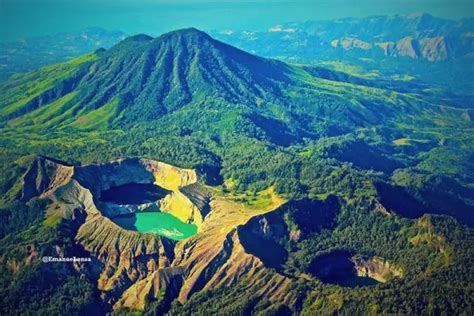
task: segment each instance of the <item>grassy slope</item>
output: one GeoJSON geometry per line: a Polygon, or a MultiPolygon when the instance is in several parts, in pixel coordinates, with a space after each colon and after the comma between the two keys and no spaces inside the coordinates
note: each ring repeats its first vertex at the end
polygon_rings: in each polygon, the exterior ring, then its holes
{"type": "Polygon", "coordinates": [[[24,74],[19,74],[4,82],[0,83],[0,116],[4,116],[22,108],[27,103],[40,94],[49,89],[54,87],[59,81],[69,77],[78,70],[79,66],[89,62],[93,61],[98,57],[94,52],[63,63],[44,67],[34,71],[24,74]]]}

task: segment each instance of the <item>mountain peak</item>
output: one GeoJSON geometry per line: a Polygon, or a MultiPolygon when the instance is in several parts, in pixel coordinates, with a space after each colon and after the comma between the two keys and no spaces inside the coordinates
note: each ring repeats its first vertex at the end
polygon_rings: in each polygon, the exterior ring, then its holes
{"type": "Polygon", "coordinates": [[[171,31],[160,36],[180,35],[195,35],[193,36],[199,35],[203,35],[208,36],[207,33],[204,32],[194,27],[187,27],[189,28],[185,28],[171,31]]]}
{"type": "Polygon", "coordinates": [[[428,13],[422,12],[416,12],[409,14],[405,15],[401,15],[409,19],[426,19],[433,18],[433,16],[428,13]]]}
{"type": "MultiPolygon", "coordinates": [[[[267,99],[273,102],[279,98],[283,98],[282,87],[290,80],[288,66],[283,63],[255,56],[211,38],[208,34],[194,28],[188,28],[167,33],[155,38],[142,34],[131,36],[106,51],[98,51],[97,58],[94,62],[94,73],[81,69],[76,78],[72,78],[67,91],[59,90],[57,95],[42,95],[26,107],[33,109],[51,102],[69,92],[74,92],[74,103],[81,104],[84,110],[93,111],[104,107],[103,111],[111,111],[111,116],[103,121],[108,124],[115,119],[113,112],[124,112],[118,121],[122,124],[130,124],[158,119],[164,115],[178,110],[187,105],[208,104],[237,104],[252,107],[261,100],[267,99]]],[[[87,118],[77,122],[78,126],[85,126],[83,120],[97,125],[87,118]]],[[[10,117],[16,117],[25,112],[15,111],[10,117]]]]}
{"type": "Polygon", "coordinates": [[[113,47],[112,52],[137,49],[142,50],[149,46],[159,46],[165,43],[165,45],[171,45],[176,48],[183,45],[192,46],[200,45],[204,42],[217,42],[208,35],[208,34],[195,28],[188,28],[171,31],[154,38],[145,34],[137,34],[126,38],[113,47]]]}
{"type": "Polygon", "coordinates": [[[189,27],[191,28],[186,28],[173,31],[166,33],[156,38],[155,37],[155,41],[172,40],[178,40],[178,39],[187,41],[208,40],[213,40],[208,34],[193,27],[189,27]]]}
{"type": "Polygon", "coordinates": [[[149,41],[153,39],[154,38],[150,36],[145,34],[137,34],[126,38],[125,40],[137,42],[145,42],[149,41]]]}

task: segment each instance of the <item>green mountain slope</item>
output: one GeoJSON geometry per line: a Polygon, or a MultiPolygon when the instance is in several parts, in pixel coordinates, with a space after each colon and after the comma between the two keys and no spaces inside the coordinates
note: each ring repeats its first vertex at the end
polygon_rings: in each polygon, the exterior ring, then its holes
{"type": "MultiPolygon", "coordinates": [[[[78,112],[87,113],[95,111],[116,99],[119,103],[118,111],[124,111],[124,115],[118,120],[122,123],[134,123],[156,119],[166,114],[191,103],[196,104],[207,102],[257,103],[257,98],[264,98],[266,93],[273,97],[281,93],[276,85],[289,80],[285,74],[288,67],[282,63],[270,61],[250,55],[212,39],[207,35],[194,29],[173,32],[154,39],[144,35],[133,36],[127,39],[105,52],[98,52],[99,57],[96,61],[85,66],[77,64],[77,74],[59,82],[53,87],[46,85],[41,93],[31,94],[32,98],[23,100],[14,105],[4,103],[5,109],[2,114],[8,119],[15,118],[43,107],[54,108],[51,104],[74,89],[76,96],[68,101],[69,108],[81,103],[81,108],[73,112],[73,116],[82,117],[78,112]],[[64,85],[71,89],[57,89],[64,85]],[[80,71],[85,68],[89,69],[89,73],[80,71]]],[[[9,88],[8,83],[2,86],[2,91],[9,88]]]]}
{"type": "Polygon", "coordinates": [[[436,120],[444,120],[443,124],[462,124],[469,127],[470,121],[466,110],[426,103],[416,93],[418,88],[414,87],[412,91],[385,83],[373,82],[318,68],[291,66],[283,63],[254,56],[212,39],[206,34],[195,29],[189,29],[169,33],[154,39],[144,35],[130,37],[107,51],[100,51],[68,63],[43,69],[1,84],[0,89],[2,93],[0,118],[8,127],[89,128],[114,128],[155,121],[174,115],[180,116],[182,112],[210,109],[220,111],[224,108],[226,113],[251,113],[250,124],[270,135],[268,124],[281,124],[281,135],[267,136],[287,140],[324,134],[340,134],[352,128],[375,124],[381,120],[413,123],[437,126],[436,120]],[[60,73],[62,77],[56,77],[52,72],[60,73]]]}

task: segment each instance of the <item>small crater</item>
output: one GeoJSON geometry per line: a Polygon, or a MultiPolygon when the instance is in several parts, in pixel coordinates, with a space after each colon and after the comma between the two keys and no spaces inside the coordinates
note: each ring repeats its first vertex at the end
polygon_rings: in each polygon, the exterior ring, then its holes
{"type": "Polygon", "coordinates": [[[334,251],[327,254],[315,257],[310,264],[308,271],[309,273],[318,278],[324,283],[335,284],[346,287],[368,286],[372,286],[380,283],[375,279],[365,274],[361,276],[354,261],[353,261],[351,253],[344,251],[334,251]]]}

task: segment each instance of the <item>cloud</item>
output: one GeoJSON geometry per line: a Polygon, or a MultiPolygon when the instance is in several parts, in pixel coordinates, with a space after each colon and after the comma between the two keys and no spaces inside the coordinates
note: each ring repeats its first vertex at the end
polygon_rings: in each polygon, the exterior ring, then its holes
{"type": "Polygon", "coordinates": [[[295,28],[283,28],[279,25],[277,25],[273,27],[269,29],[268,28],[268,32],[275,33],[280,32],[289,33],[293,33],[297,31],[297,29],[295,28]]]}

